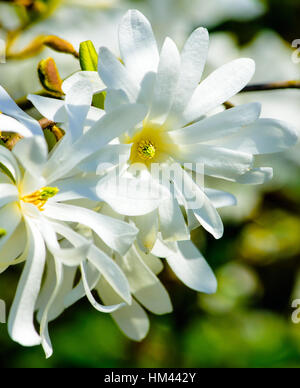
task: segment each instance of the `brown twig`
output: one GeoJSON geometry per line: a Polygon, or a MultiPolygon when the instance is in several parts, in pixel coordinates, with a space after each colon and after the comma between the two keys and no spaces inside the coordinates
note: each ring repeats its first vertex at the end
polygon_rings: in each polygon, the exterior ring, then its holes
{"type": "Polygon", "coordinates": [[[246,86],[241,92],[242,93],[248,92],[265,91],[275,90],[296,89],[300,89],[300,80],[294,80],[290,81],[287,81],[270,83],[262,84],[255,84],[246,86]]]}

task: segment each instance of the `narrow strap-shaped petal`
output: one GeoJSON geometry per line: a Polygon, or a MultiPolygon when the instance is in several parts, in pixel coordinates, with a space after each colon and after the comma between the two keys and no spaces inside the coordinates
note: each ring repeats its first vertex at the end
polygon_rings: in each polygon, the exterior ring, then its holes
{"type": "Polygon", "coordinates": [[[62,149],[58,147],[52,155],[44,170],[44,174],[47,178],[48,183],[52,182],[67,174],[81,162],[108,144],[114,139],[125,133],[129,130],[133,128],[144,119],[147,111],[145,106],[137,104],[131,104],[127,105],[123,105],[114,111],[103,116],[92,128],[73,144],[70,139],[62,140],[63,144],[62,149]]]}
{"type": "Polygon", "coordinates": [[[90,228],[109,246],[121,254],[125,254],[135,240],[138,230],[133,225],[105,216],[91,210],[71,205],[61,204],[48,204],[44,212],[45,216],[62,221],[71,222],[77,222],[90,228]]]}
{"type": "Polygon", "coordinates": [[[164,240],[167,241],[177,241],[186,240],[190,238],[190,234],[184,218],[177,200],[173,197],[162,202],[159,207],[159,211],[160,231],[164,240]]]}
{"type": "Polygon", "coordinates": [[[121,56],[129,72],[134,75],[135,78],[138,83],[144,78],[145,74],[151,71],[156,72],[159,61],[159,55],[156,41],[150,24],[143,14],[136,10],[131,10],[126,13],[121,22],[119,30],[119,40],[121,56]]]}
{"type": "Polygon", "coordinates": [[[16,133],[23,137],[31,137],[32,133],[29,128],[28,128],[23,124],[14,118],[11,117],[0,113],[0,131],[16,133]]]}
{"type": "Polygon", "coordinates": [[[217,107],[229,99],[246,86],[253,76],[255,69],[255,64],[253,60],[241,58],[233,61],[225,65],[218,69],[209,76],[198,86],[191,99],[183,115],[183,124],[187,124],[196,120],[213,109],[217,107]]]}
{"type": "Polygon", "coordinates": [[[164,43],[161,53],[153,94],[152,103],[149,114],[149,120],[153,119],[162,123],[166,118],[173,103],[177,88],[180,72],[180,56],[177,48],[174,42],[169,38],[167,38],[164,43]]]}
{"type": "Polygon", "coordinates": [[[13,183],[19,183],[21,178],[21,174],[19,166],[17,160],[14,156],[15,155],[3,146],[0,146],[0,171],[4,173],[13,183]]]}
{"type": "Polygon", "coordinates": [[[17,189],[16,186],[9,184],[2,183],[4,184],[0,184],[0,208],[9,203],[17,201],[18,199],[19,194],[17,189]]]}
{"type": "Polygon", "coordinates": [[[0,209],[0,228],[5,230],[5,234],[0,240],[0,256],[2,256],[1,253],[1,249],[4,245],[9,239],[15,231],[20,223],[21,221],[21,216],[19,207],[17,202],[13,202],[8,204],[0,209]]]}
{"type": "Polygon", "coordinates": [[[260,119],[251,124],[242,128],[240,131],[226,138],[220,140],[220,145],[223,147],[243,152],[251,153],[255,155],[281,152],[291,147],[297,143],[299,137],[296,130],[293,125],[291,125],[282,121],[271,119],[260,119]]]}
{"type": "Polygon", "coordinates": [[[159,227],[159,222],[158,213],[157,209],[152,212],[138,217],[132,217],[132,220],[135,224],[139,231],[137,237],[137,241],[141,250],[147,253],[151,252],[157,238],[159,227]]]}
{"type": "Polygon", "coordinates": [[[86,276],[86,263],[84,262],[80,265],[83,283],[85,290],[86,295],[88,299],[92,305],[97,311],[105,313],[112,313],[116,311],[125,306],[127,305],[123,302],[108,306],[103,305],[96,301],[89,287],[86,276]]]}
{"type": "Polygon", "coordinates": [[[223,224],[221,219],[217,211],[202,189],[193,181],[193,179],[187,172],[183,171],[183,175],[179,181],[177,176],[174,182],[177,190],[179,191],[186,203],[187,209],[192,209],[196,217],[201,225],[210,233],[217,239],[221,238],[223,234],[224,230],[223,224]]]}
{"type": "MultiPolygon", "coordinates": [[[[88,254],[88,259],[89,261],[109,283],[116,292],[126,303],[131,304],[131,298],[129,286],[128,282],[125,276],[117,264],[109,257],[103,252],[95,246],[92,246],[88,254]]],[[[75,247],[82,244],[87,242],[87,239],[75,232],[70,228],[60,223],[56,223],[55,228],[59,233],[70,241],[75,247]]]]}
{"type": "Polygon", "coordinates": [[[247,172],[253,165],[253,157],[251,154],[222,147],[212,145],[200,144],[193,144],[195,145],[180,146],[180,155],[178,152],[178,160],[183,163],[186,163],[186,167],[189,168],[188,163],[191,163],[191,169],[195,170],[200,169],[206,175],[228,180],[234,181],[239,177],[247,172]]]}
{"type": "Polygon", "coordinates": [[[174,116],[180,117],[192,96],[200,81],[202,76],[207,58],[209,43],[209,38],[208,31],[204,28],[197,28],[191,35],[185,44],[181,56],[181,71],[176,93],[170,115],[170,121],[174,120],[174,116]]]}
{"type": "Polygon", "coordinates": [[[109,49],[105,48],[100,48],[99,55],[99,61],[98,70],[100,77],[106,86],[111,89],[122,90],[126,93],[131,102],[135,102],[139,92],[139,87],[133,76],[119,60],[115,56],[109,49]]]}
{"type": "Polygon", "coordinates": [[[25,346],[34,346],[41,343],[41,339],[34,327],[34,314],[35,306],[39,293],[43,275],[46,256],[45,244],[39,231],[35,225],[31,220],[27,219],[26,221],[28,228],[28,254],[25,266],[21,277],[10,313],[8,321],[8,327],[11,337],[17,342],[25,346]]]}
{"type": "Polygon", "coordinates": [[[43,169],[47,161],[48,155],[48,147],[46,142],[44,138],[38,137],[33,137],[29,138],[22,139],[13,147],[13,152],[23,166],[25,170],[29,171],[31,175],[36,176],[40,176],[43,169]]]}
{"type": "Polygon", "coordinates": [[[28,95],[27,98],[41,114],[44,117],[48,119],[58,123],[62,123],[67,121],[67,115],[65,107],[65,101],[60,100],[52,98],[35,95],[28,95]]]}
{"type": "Polygon", "coordinates": [[[156,244],[152,252],[155,255],[159,257],[165,257],[168,263],[178,278],[188,287],[196,291],[211,294],[216,292],[217,286],[216,278],[212,270],[202,255],[191,241],[185,241],[170,243],[163,242],[162,240],[158,239],[156,244]]]}
{"type": "Polygon", "coordinates": [[[223,191],[208,188],[204,189],[205,193],[216,209],[231,206],[236,206],[237,204],[237,200],[234,195],[231,194],[223,191]]]}
{"type": "Polygon", "coordinates": [[[83,133],[85,122],[92,103],[93,89],[91,85],[83,80],[77,82],[66,92],[65,105],[66,110],[68,117],[69,126],[69,130],[72,136],[73,141],[77,140],[83,133]]]}
{"type": "MultiPolygon", "coordinates": [[[[116,312],[112,313],[112,317],[123,332],[131,339],[136,341],[140,341],[145,338],[149,330],[150,326],[149,318],[143,308],[133,299],[131,306],[126,306],[116,312]]],[[[120,298],[114,291],[110,286],[104,279],[100,279],[100,280],[97,286],[97,290],[100,297],[106,305],[118,303],[120,302],[120,298]]]]}
{"type": "Polygon", "coordinates": [[[46,306],[41,320],[40,329],[40,333],[42,341],[41,343],[45,352],[47,358],[51,357],[53,350],[49,334],[49,330],[48,325],[50,320],[49,317],[49,313],[55,301],[62,283],[63,281],[63,267],[62,263],[58,260],[54,258],[54,262],[56,279],[55,286],[46,306]]]}
{"type": "Polygon", "coordinates": [[[43,136],[42,130],[38,122],[22,111],[14,101],[0,85],[0,111],[7,115],[12,117],[20,121],[23,125],[27,127],[31,133],[32,136],[36,135],[39,136],[43,136]]]}
{"type": "Polygon", "coordinates": [[[181,129],[169,132],[169,135],[176,144],[183,144],[183,145],[200,143],[214,141],[218,144],[218,142],[222,142],[222,138],[237,133],[242,132],[242,127],[246,126],[255,122],[259,118],[261,111],[261,105],[258,103],[251,103],[249,104],[241,105],[212,116],[195,123],[196,124],[189,125],[181,129]]]}
{"type": "Polygon", "coordinates": [[[165,288],[156,276],[144,262],[140,256],[138,251],[134,245],[124,258],[119,256],[118,255],[117,262],[123,270],[129,282],[131,290],[136,299],[151,312],[158,315],[172,312],[172,306],[170,298],[165,288]]]}

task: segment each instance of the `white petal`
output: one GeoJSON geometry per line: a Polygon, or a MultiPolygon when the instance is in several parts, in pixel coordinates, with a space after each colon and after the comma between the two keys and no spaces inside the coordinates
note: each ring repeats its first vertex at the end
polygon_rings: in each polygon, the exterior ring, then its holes
{"type": "Polygon", "coordinates": [[[29,128],[28,128],[23,124],[17,120],[4,114],[0,113],[0,131],[7,132],[11,132],[16,133],[22,136],[23,137],[31,137],[32,133],[29,128]]]}
{"type": "Polygon", "coordinates": [[[243,184],[258,185],[263,184],[269,181],[273,178],[273,168],[263,167],[261,168],[256,168],[252,169],[248,172],[243,175],[236,180],[237,183],[243,184]]]}
{"type": "Polygon", "coordinates": [[[172,311],[172,306],[170,298],[166,290],[154,273],[149,269],[142,259],[137,249],[133,246],[132,248],[125,257],[118,257],[117,262],[123,270],[129,282],[131,291],[137,300],[150,311],[159,315],[169,313],[172,311]]]}
{"type": "MultiPolygon", "coordinates": [[[[131,298],[128,281],[123,273],[113,260],[104,253],[94,246],[93,245],[88,253],[88,259],[99,272],[109,283],[116,292],[126,303],[131,304],[131,298]]],[[[75,247],[83,244],[88,242],[88,240],[82,236],[68,228],[63,225],[57,223],[55,226],[56,231],[57,231],[63,236],[67,238],[75,247]]]]}
{"type": "Polygon", "coordinates": [[[99,175],[107,170],[112,168],[123,163],[129,159],[132,145],[130,144],[112,144],[102,148],[99,152],[94,154],[88,158],[83,161],[78,167],[81,171],[89,173],[96,173],[99,175]]]}
{"type": "Polygon", "coordinates": [[[154,88],[156,81],[157,77],[157,73],[152,72],[148,72],[145,76],[142,81],[141,81],[139,94],[137,98],[137,102],[143,104],[145,104],[150,109],[152,103],[154,88]]]}
{"type": "Polygon", "coordinates": [[[205,188],[205,193],[209,199],[213,204],[216,209],[231,206],[236,206],[237,204],[237,200],[232,194],[225,192],[213,189],[205,188]]]}
{"type": "Polygon", "coordinates": [[[220,145],[223,147],[243,152],[255,154],[266,154],[270,153],[281,152],[296,144],[298,137],[296,130],[293,126],[281,121],[270,119],[259,119],[251,125],[243,128],[237,133],[227,138],[221,139],[220,145]]]}
{"type": "Polygon", "coordinates": [[[120,105],[129,104],[130,102],[126,94],[123,90],[120,90],[108,89],[106,93],[105,104],[105,111],[108,113],[119,107],[120,105]]]}
{"type": "Polygon", "coordinates": [[[110,205],[114,211],[121,214],[131,216],[139,216],[150,213],[156,209],[157,209],[161,202],[170,196],[169,192],[162,186],[158,184],[152,179],[147,180],[141,179],[109,176],[100,180],[97,187],[97,193],[100,200],[104,201],[110,205]]]}
{"type": "Polygon", "coordinates": [[[146,254],[139,250],[137,246],[136,248],[137,250],[139,255],[144,262],[155,275],[157,275],[161,273],[163,271],[164,267],[162,262],[159,258],[155,256],[150,253],[146,254]]]}
{"type": "Polygon", "coordinates": [[[131,102],[135,102],[139,91],[139,87],[135,81],[133,75],[128,72],[126,68],[114,55],[111,51],[106,48],[100,48],[98,70],[100,77],[106,86],[111,89],[121,90],[125,92],[131,102]]]}
{"type": "Polygon", "coordinates": [[[43,217],[40,217],[39,221],[41,233],[44,239],[48,249],[51,253],[55,259],[59,259],[61,262],[67,266],[76,266],[86,259],[88,253],[91,246],[91,242],[84,243],[74,248],[63,248],[59,245],[58,240],[55,229],[55,225],[51,225],[51,223],[43,217]]]}
{"type": "Polygon", "coordinates": [[[14,202],[18,200],[19,194],[17,189],[16,186],[9,184],[0,184],[0,208],[5,205],[11,202],[14,202]]]}
{"type": "Polygon", "coordinates": [[[167,241],[175,241],[186,240],[190,238],[190,234],[178,203],[175,198],[171,198],[166,200],[160,205],[159,209],[160,231],[164,240],[167,241]]]}
{"type": "Polygon", "coordinates": [[[40,113],[44,117],[55,122],[62,123],[67,122],[67,116],[65,108],[65,102],[54,98],[50,98],[36,95],[28,95],[27,98],[35,107],[40,113]]]}
{"type": "Polygon", "coordinates": [[[18,204],[19,203],[10,203],[0,209],[0,228],[4,229],[6,231],[6,235],[1,238],[0,241],[0,250],[9,239],[15,231],[21,221],[21,217],[20,210],[18,204]]]}
{"type": "Polygon", "coordinates": [[[9,174],[9,176],[10,180],[14,183],[19,183],[21,178],[21,173],[16,159],[14,156],[14,154],[4,147],[0,145],[0,171],[5,173],[5,175],[9,174]],[[5,169],[3,171],[3,165],[5,169]],[[9,171],[5,171],[6,168],[9,171]]]}
{"type": "Polygon", "coordinates": [[[177,180],[175,182],[176,187],[181,194],[183,198],[185,198],[188,205],[187,208],[193,209],[195,215],[201,225],[210,233],[217,239],[221,238],[223,234],[224,230],[223,224],[221,219],[217,211],[210,200],[207,197],[204,192],[193,180],[191,176],[187,173],[183,171],[182,182],[177,180]]]}
{"type": "Polygon", "coordinates": [[[169,132],[169,134],[176,144],[192,144],[205,142],[215,140],[217,145],[221,138],[225,136],[229,136],[234,133],[240,133],[237,131],[242,131],[241,127],[251,124],[259,118],[261,111],[261,105],[258,103],[252,103],[239,106],[225,111],[202,120],[196,123],[179,130],[169,132]]]}
{"type": "Polygon", "coordinates": [[[209,43],[209,38],[208,31],[203,28],[199,28],[193,32],[185,44],[185,45],[181,54],[181,69],[179,81],[176,94],[171,112],[170,113],[170,118],[172,121],[172,115],[180,115],[184,110],[191,97],[198,85],[201,79],[207,58],[209,43]]]}
{"type": "Polygon", "coordinates": [[[45,216],[62,221],[73,222],[77,222],[90,228],[109,246],[121,254],[125,254],[135,239],[138,231],[134,226],[118,220],[100,214],[93,211],[75,206],[62,204],[49,204],[43,212],[45,216]]]}
{"type": "Polygon", "coordinates": [[[72,140],[78,139],[83,133],[84,125],[89,111],[92,103],[93,90],[90,84],[89,84],[84,81],[79,81],[73,85],[68,91],[65,98],[66,110],[68,115],[69,125],[69,129],[72,135],[72,140]]]}
{"type": "Polygon", "coordinates": [[[223,66],[214,72],[199,85],[192,97],[184,113],[184,123],[189,123],[194,121],[226,101],[245,87],[251,79],[255,70],[255,65],[254,61],[250,59],[242,58],[233,61],[223,66]]]}
{"type": "Polygon", "coordinates": [[[175,44],[171,39],[167,38],[164,43],[161,53],[159,65],[152,100],[152,104],[149,115],[149,120],[153,119],[163,121],[166,117],[172,105],[177,88],[180,71],[180,56],[177,48],[175,44]]]}
{"type": "MultiPolygon", "coordinates": [[[[37,317],[38,322],[41,322],[41,320],[48,302],[55,288],[56,282],[56,277],[55,264],[52,256],[48,253],[46,269],[46,274],[41,291],[38,298],[36,305],[36,309],[38,310],[37,317]]],[[[63,301],[66,294],[70,292],[73,288],[77,267],[67,267],[63,266],[63,278],[64,280],[60,287],[59,291],[56,297],[55,303],[53,303],[49,312],[49,321],[52,321],[58,317],[65,309],[63,301]]]]}
{"type": "Polygon", "coordinates": [[[54,181],[68,173],[82,161],[105,146],[113,140],[134,127],[143,120],[146,114],[146,108],[141,105],[131,104],[133,105],[125,105],[114,111],[104,116],[84,135],[73,145],[67,144],[63,152],[58,148],[52,156],[51,161],[47,165],[44,174],[46,176],[49,183],[54,181]]]}
{"type": "MultiPolygon", "coordinates": [[[[54,187],[57,187],[59,190],[58,194],[53,198],[53,202],[61,202],[66,201],[83,198],[88,198],[92,200],[99,201],[96,191],[96,187],[98,183],[99,178],[95,176],[85,177],[81,177],[78,176],[62,180],[59,180],[53,183],[54,187]]],[[[52,200],[49,200],[48,203],[52,203],[52,200]]]]}
{"type": "Polygon", "coordinates": [[[53,353],[53,350],[50,338],[48,329],[48,325],[50,320],[49,313],[54,303],[59,291],[63,281],[63,268],[62,263],[58,260],[54,259],[55,269],[56,281],[54,289],[48,301],[43,313],[40,326],[40,330],[42,342],[42,345],[46,355],[46,358],[50,358],[53,353]]]}
{"type": "Polygon", "coordinates": [[[121,56],[129,72],[134,75],[135,79],[140,83],[144,76],[148,72],[157,70],[159,59],[159,55],[156,41],[150,24],[143,14],[136,10],[131,10],[126,13],[121,22],[119,32],[119,40],[121,56]]]}
{"type": "Polygon", "coordinates": [[[215,276],[203,256],[196,248],[191,241],[183,241],[177,243],[177,250],[176,254],[168,256],[167,259],[168,263],[174,272],[181,281],[190,288],[199,292],[203,292],[209,294],[215,293],[217,288],[217,282],[215,276]]]}
{"type": "Polygon", "coordinates": [[[215,177],[231,180],[236,180],[241,175],[247,172],[253,166],[253,156],[246,153],[221,147],[210,145],[194,144],[196,145],[189,145],[180,147],[180,160],[184,163],[191,163],[194,170],[202,167],[204,174],[215,177]]]}
{"type": "Polygon", "coordinates": [[[81,263],[81,270],[83,283],[85,290],[86,295],[88,299],[92,305],[97,311],[107,313],[112,313],[116,311],[125,306],[127,305],[123,302],[109,306],[102,305],[96,301],[89,287],[85,272],[85,262],[81,263]]]}
{"type": "Polygon", "coordinates": [[[81,72],[77,72],[66,79],[63,83],[62,87],[63,91],[67,94],[73,86],[79,82],[79,81],[91,86],[93,90],[93,94],[98,93],[104,90],[105,86],[101,80],[97,72],[95,71],[79,71],[81,72]]]}
{"type": "Polygon", "coordinates": [[[64,301],[66,296],[72,289],[74,285],[75,278],[77,269],[76,267],[65,267],[64,265],[63,270],[63,281],[57,293],[54,303],[53,303],[49,312],[49,321],[53,321],[54,320],[62,314],[65,309],[64,301]]]}
{"type": "Polygon", "coordinates": [[[37,135],[38,136],[43,136],[43,132],[38,122],[22,111],[14,101],[0,85],[0,111],[5,114],[14,118],[21,122],[24,126],[28,128],[31,133],[31,136],[37,135]]]}
{"type": "MultiPolygon", "coordinates": [[[[72,286],[69,291],[70,292],[67,292],[64,298],[63,305],[65,309],[68,308],[76,303],[83,298],[86,297],[86,293],[84,284],[83,283],[83,279],[81,278],[80,280],[74,288],[72,286]]],[[[85,275],[86,281],[88,284],[89,289],[91,290],[95,289],[95,288],[98,283],[101,276],[97,269],[89,262],[86,264],[85,275]]]]}
{"type": "Polygon", "coordinates": [[[48,147],[46,141],[41,137],[33,137],[29,138],[22,139],[13,147],[13,152],[23,166],[25,170],[29,171],[31,175],[36,176],[40,176],[48,157],[48,147]]]}
{"type": "MultiPolygon", "coordinates": [[[[123,308],[113,313],[112,316],[122,331],[131,339],[136,341],[140,341],[145,338],[149,330],[150,325],[149,323],[149,319],[145,311],[141,308],[137,302],[133,300],[132,305],[123,307],[123,308]]],[[[99,295],[106,305],[112,304],[119,303],[120,299],[109,285],[108,283],[101,279],[97,287],[99,295]]]]}
{"type": "Polygon", "coordinates": [[[25,250],[27,239],[25,227],[22,221],[11,236],[1,248],[0,255],[0,266],[2,267],[5,265],[15,264],[14,262],[25,250]]]}
{"type": "Polygon", "coordinates": [[[37,333],[34,326],[34,314],[35,306],[40,288],[44,269],[46,253],[45,248],[45,244],[39,231],[31,221],[27,220],[28,230],[28,246],[29,248],[27,260],[19,283],[14,301],[10,311],[8,322],[8,326],[9,332],[13,340],[24,346],[34,346],[41,343],[41,338],[37,333]]]}
{"type": "Polygon", "coordinates": [[[137,237],[137,241],[140,249],[146,253],[149,253],[152,249],[154,245],[157,238],[158,230],[158,213],[156,209],[152,212],[138,217],[132,217],[132,219],[139,231],[137,237]]]}

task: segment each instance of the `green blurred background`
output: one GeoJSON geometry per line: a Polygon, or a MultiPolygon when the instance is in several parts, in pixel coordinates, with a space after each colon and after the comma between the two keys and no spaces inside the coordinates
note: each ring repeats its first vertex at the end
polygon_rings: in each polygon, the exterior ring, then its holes
{"type": "MultiPolygon", "coordinates": [[[[245,188],[235,185],[227,185],[229,190],[235,192],[240,201],[238,207],[224,210],[225,232],[223,239],[216,241],[201,230],[194,231],[193,239],[216,272],[219,283],[219,289],[216,295],[208,296],[191,291],[177,281],[167,267],[161,277],[169,292],[174,305],[174,313],[161,317],[151,316],[151,329],[147,338],[139,344],[127,340],[115,325],[111,318],[94,310],[85,299],[67,311],[49,327],[54,349],[54,356],[47,361],[41,348],[21,348],[8,337],[6,325],[0,325],[0,366],[9,368],[106,367],[268,367],[273,368],[300,367],[300,325],[292,323],[292,301],[300,297],[300,151],[299,146],[287,154],[263,159],[275,168],[275,181],[262,188],[245,188]]],[[[237,52],[251,51],[252,45],[260,34],[272,31],[271,40],[275,39],[290,52],[273,52],[274,56],[282,55],[282,72],[273,81],[292,79],[300,72],[300,64],[291,64],[291,43],[300,36],[300,0],[270,0],[257,3],[265,7],[250,19],[228,13],[216,19],[208,18],[207,26],[212,34],[211,39],[225,33],[237,52]]],[[[263,103],[274,105],[272,98],[277,98],[284,114],[284,103],[288,104],[286,114],[299,131],[300,113],[300,91],[288,91],[283,94],[271,92],[246,96],[247,100],[259,100],[263,103]],[[292,116],[288,110],[295,106],[292,116]]],[[[11,302],[15,291],[20,268],[14,268],[1,275],[0,297],[11,302]]],[[[185,20],[185,31],[190,32],[198,25],[188,11],[179,14],[177,22],[185,20]]],[[[121,2],[114,6],[125,9],[140,6],[147,11],[150,1],[137,1],[132,4],[121,2]]],[[[267,60],[271,69],[269,47],[266,43],[259,52],[262,61],[267,60]]],[[[172,16],[177,0],[173,0],[169,11],[172,16]]],[[[226,48],[223,43],[222,53],[226,58],[226,48]]],[[[267,82],[271,75],[265,71],[267,82]]],[[[199,19],[199,25],[207,25],[199,19]]],[[[274,110],[274,117],[280,114],[274,110]]]]}

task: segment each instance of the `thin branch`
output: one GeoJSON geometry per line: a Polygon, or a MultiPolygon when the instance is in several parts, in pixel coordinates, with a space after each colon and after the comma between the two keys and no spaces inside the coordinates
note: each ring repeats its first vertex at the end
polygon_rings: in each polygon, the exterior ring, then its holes
{"type": "Polygon", "coordinates": [[[266,91],[275,90],[296,89],[300,89],[300,80],[292,80],[290,81],[278,82],[262,84],[255,84],[246,86],[241,92],[242,93],[249,92],[266,91]]]}

